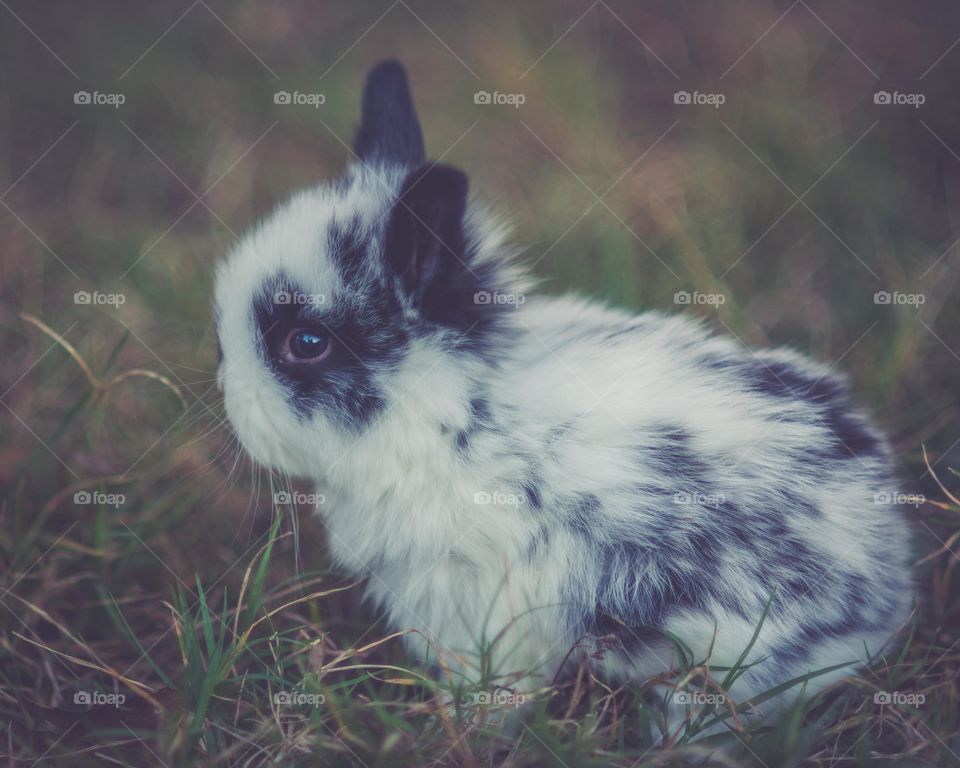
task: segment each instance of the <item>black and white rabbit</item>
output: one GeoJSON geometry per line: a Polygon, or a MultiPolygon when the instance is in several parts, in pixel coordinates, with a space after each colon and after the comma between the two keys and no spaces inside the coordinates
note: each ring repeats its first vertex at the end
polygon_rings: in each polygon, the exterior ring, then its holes
{"type": "MultiPolygon", "coordinates": [[[[739,701],[801,674],[875,654],[906,619],[912,602],[907,523],[893,504],[898,488],[885,441],[851,404],[843,382],[825,368],[785,349],[753,352],[683,316],[635,315],[576,298],[535,295],[515,263],[502,226],[468,195],[467,176],[452,167],[428,162],[404,71],[396,62],[383,62],[368,74],[353,162],[339,180],[297,194],[251,232],[218,269],[215,302],[222,362],[218,373],[230,422],[250,455],[285,473],[313,480],[325,493],[320,510],[336,562],[346,570],[369,578],[368,594],[407,635],[412,654],[477,678],[482,654],[501,683],[553,677],[577,640],[608,649],[594,664],[611,679],[645,679],[671,667],[673,635],[714,666],[731,665],[747,647],[766,609],[768,614],[747,662],[756,662],[730,692],[739,701]]],[[[812,679],[808,693],[854,670],[855,665],[812,679]]]]}

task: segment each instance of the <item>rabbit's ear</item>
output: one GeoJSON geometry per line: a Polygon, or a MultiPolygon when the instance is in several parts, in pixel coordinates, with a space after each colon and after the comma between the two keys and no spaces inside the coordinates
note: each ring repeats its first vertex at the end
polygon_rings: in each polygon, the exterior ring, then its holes
{"type": "Polygon", "coordinates": [[[425,161],[425,150],[420,126],[413,103],[405,70],[398,61],[389,60],[380,63],[369,72],[364,89],[361,122],[354,141],[354,151],[361,161],[371,163],[417,166],[425,161]]]}
{"type": "Polygon", "coordinates": [[[444,305],[469,285],[464,223],[469,183],[465,174],[449,166],[429,164],[412,171],[404,181],[400,194],[391,212],[386,234],[384,251],[388,266],[400,279],[403,288],[425,315],[443,313],[444,305]]]}

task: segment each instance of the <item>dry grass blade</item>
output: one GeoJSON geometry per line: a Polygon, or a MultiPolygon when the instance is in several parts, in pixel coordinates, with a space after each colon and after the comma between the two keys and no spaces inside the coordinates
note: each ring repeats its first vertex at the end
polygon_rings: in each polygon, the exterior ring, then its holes
{"type": "Polygon", "coordinates": [[[924,463],[928,471],[946,497],[950,499],[958,507],[960,507],[960,500],[949,491],[943,484],[937,475],[929,461],[929,459],[925,444],[922,448],[924,463]]]}
{"type": "Polygon", "coordinates": [[[72,344],[65,339],[62,335],[55,331],[38,318],[28,313],[21,312],[20,317],[25,321],[31,324],[51,338],[71,356],[83,372],[91,386],[96,390],[101,390],[103,386],[83,357],[79,353],[72,344]]]}
{"type": "Polygon", "coordinates": [[[178,387],[166,376],[150,370],[137,368],[128,370],[117,375],[110,379],[106,386],[108,389],[121,382],[129,378],[138,377],[151,379],[159,382],[171,390],[178,399],[185,410],[189,409],[189,405],[178,387]]]}
{"type": "Polygon", "coordinates": [[[162,384],[174,394],[185,410],[189,407],[187,402],[179,388],[167,377],[154,371],[137,368],[128,370],[114,376],[105,382],[96,376],[89,365],[72,344],[67,341],[64,337],[38,318],[28,313],[21,312],[20,317],[40,330],[52,339],[67,352],[82,370],[89,383],[98,396],[102,396],[114,386],[129,378],[139,377],[154,380],[162,384]]]}
{"type": "Polygon", "coordinates": [[[152,689],[146,685],[123,675],[111,667],[95,663],[58,650],[14,631],[13,634],[21,640],[80,666],[94,670],[107,675],[128,688],[136,695],[147,701],[160,711],[165,707],[152,695],[152,689]]]}

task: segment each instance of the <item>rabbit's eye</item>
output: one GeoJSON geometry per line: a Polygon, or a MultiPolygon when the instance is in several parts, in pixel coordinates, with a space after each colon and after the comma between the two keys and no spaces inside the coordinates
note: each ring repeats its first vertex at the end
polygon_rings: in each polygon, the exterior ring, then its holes
{"type": "Polygon", "coordinates": [[[281,351],[282,357],[289,362],[316,362],[326,357],[329,353],[332,347],[329,337],[323,332],[313,329],[301,329],[292,330],[288,335],[281,351]]]}

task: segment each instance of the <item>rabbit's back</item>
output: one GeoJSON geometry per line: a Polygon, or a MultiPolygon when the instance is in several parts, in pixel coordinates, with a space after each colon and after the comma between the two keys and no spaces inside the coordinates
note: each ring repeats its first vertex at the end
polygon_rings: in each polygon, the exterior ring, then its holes
{"type": "MultiPolygon", "coordinates": [[[[528,330],[499,387],[500,402],[487,406],[486,420],[504,419],[499,435],[509,434],[513,451],[529,457],[524,477],[518,481],[527,502],[525,511],[539,521],[528,545],[531,559],[566,557],[564,583],[558,590],[574,635],[615,636],[624,649],[615,665],[630,670],[631,656],[653,647],[652,631],[667,631],[687,640],[694,649],[731,663],[747,645],[769,604],[756,655],[769,655],[770,679],[784,680],[784,671],[864,658],[864,643],[873,653],[905,617],[910,598],[907,526],[895,504],[898,488],[884,441],[852,404],[844,382],[825,368],[787,350],[753,352],[737,339],[713,336],[691,319],[653,314],[632,316],[573,298],[535,301],[518,312],[517,323],[528,330]]],[[[752,674],[760,685],[764,664],[752,674]]]]}

